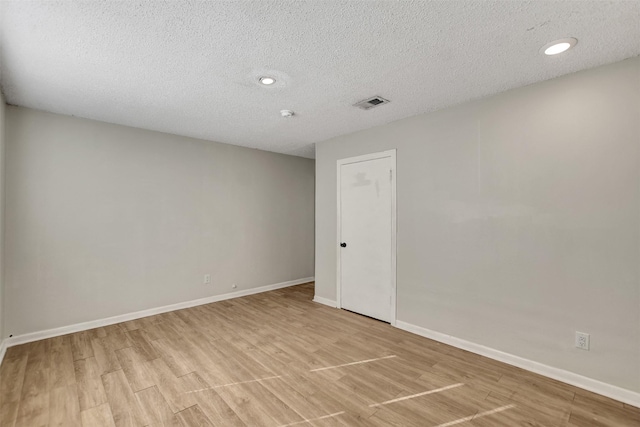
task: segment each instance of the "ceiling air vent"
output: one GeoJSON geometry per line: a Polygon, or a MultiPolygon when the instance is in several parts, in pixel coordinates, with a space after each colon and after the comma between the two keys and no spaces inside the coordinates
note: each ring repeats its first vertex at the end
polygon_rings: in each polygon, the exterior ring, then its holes
{"type": "Polygon", "coordinates": [[[385,104],[390,102],[390,101],[379,96],[375,96],[370,98],[369,98],[356,103],[354,106],[366,110],[373,108],[377,106],[385,104]]]}

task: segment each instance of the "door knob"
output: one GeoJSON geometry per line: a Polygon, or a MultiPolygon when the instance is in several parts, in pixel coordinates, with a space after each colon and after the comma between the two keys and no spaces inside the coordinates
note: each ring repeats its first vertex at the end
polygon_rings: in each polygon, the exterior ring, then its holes
{"type": "Polygon", "coordinates": [[[344,248],[345,246],[346,248],[347,244],[343,242],[339,244],[341,245],[340,246],[344,248]]]}

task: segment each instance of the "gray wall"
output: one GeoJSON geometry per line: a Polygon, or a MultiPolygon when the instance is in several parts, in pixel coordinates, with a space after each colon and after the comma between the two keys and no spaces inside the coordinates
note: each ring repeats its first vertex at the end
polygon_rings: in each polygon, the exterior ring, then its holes
{"type": "Polygon", "coordinates": [[[640,62],[637,58],[515,90],[494,97],[435,113],[425,114],[317,144],[316,149],[316,295],[335,300],[336,238],[336,160],[397,147],[398,282],[398,320],[476,343],[635,391],[640,391],[640,62]],[[577,350],[574,346],[574,331],[591,333],[591,351],[577,350]]]}
{"type": "Polygon", "coordinates": [[[0,344],[4,337],[4,319],[5,315],[4,300],[4,222],[5,178],[5,113],[6,107],[3,94],[0,91],[0,344]]]}
{"type": "Polygon", "coordinates": [[[234,291],[233,284],[240,290],[314,276],[314,160],[300,158],[8,106],[7,115],[6,299],[8,303],[4,335],[28,333],[234,291]],[[212,285],[203,285],[203,275],[212,274],[212,285]]]}

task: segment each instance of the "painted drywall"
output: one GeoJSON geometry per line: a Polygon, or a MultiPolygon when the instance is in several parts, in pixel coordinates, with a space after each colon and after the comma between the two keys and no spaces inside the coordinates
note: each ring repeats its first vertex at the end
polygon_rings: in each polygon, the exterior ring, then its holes
{"type": "MultiPolygon", "coordinates": [[[[0,350],[2,347],[2,343],[4,336],[4,318],[5,314],[4,303],[4,216],[5,182],[4,178],[5,174],[5,163],[4,159],[5,155],[5,114],[6,106],[4,96],[0,90],[0,350]]],[[[2,357],[0,353],[0,361],[2,357]]]]}
{"type": "Polygon", "coordinates": [[[420,115],[318,144],[316,148],[316,294],[321,298],[336,300],[336,159],[397,148],[397,318],[401,321],[482,345],[636,392],[640,390],[640,59],[636,58],[518,89],[497,96],[434,113],[420,115]],[[574,331],[591,333],[591,351],[574,349],[574,331]]]}
{"type": "Polygon", "coordinates": [[[222,294],[314,276],[314,160],[250,149],[10,106],[7,110],[6,241],[6,317],[5,334],[24,334],[222,294]],[[204,274],[211,274],[212,284],[203,284],[204,274]]]}

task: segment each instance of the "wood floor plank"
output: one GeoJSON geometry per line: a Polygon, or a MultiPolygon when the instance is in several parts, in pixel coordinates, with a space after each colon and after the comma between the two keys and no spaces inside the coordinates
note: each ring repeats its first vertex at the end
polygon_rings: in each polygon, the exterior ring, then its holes
{"type": "Polygon", "coordinates": [[[95,358],[100,368],[100,373],[103,374],[113,372],[122,368],[109,339],[107,337],[91,338],[91,344],[95,358]]]}
{"type": "Polygon", "coordinates": [[[7,348],[5,355],[3,359],[4,360],[9,360],[14,358],[18,358],[26,356],[28,353],[28,344],[20,344],[22,345],[18,345],[7,348]]]}
{"type": "Polygon", "coordinates": [[[90,337],[88,331],[84,331],[73,334],[72,333],[70,337],[71,341],[71,348],[74,361],[88,358],[94,356],[93,349],[91,346],[91,342],[90,337]]]}
{"type": "Polygon", "coordinates": [[[137,329],[130,331],[126,332],[126,336],[127,336],[138,353],[146,360],[152,360],[160,357],[155,349],[146,338],[141,330],[137,329]]]}
{"type": "Polygon", "coordinates": [[[305,420],[286,404],[267,389],[260,382],[254,382],[221,388],[216,390],[228,405],[235,411],[245,424],[265,426],[272,425],[283,425],[297,422],[305,420]]]}
{"type": "Polygon", "coordinates": [[[625,403],[623,403],[623,408],[628,410],[638,415],[638,419],[640,419],[640,407],[633,406],[629,404],[625,403]]]}
{"type": "MultiPolygon", "coordinates": [[[[317,381],[317,379],[309,375],[302,374],[292,375],[284,376],[277,380],[285,383],[292,389],[304,396],[305,400],[318,411],[325,414],[330,414],[344,411],[349,412],[353,409],[349,407],[349,402],[345,402],[341,397],[334,395],[327,389],[323,383],[317,381]]],[[[296,410],[302,415],[306,415],[308,412],[307,408],[300,409],[296,406],[296,410]]],[[[274,385],[270,382],[265,382],[265,387],[271,388],[274,385]]]]}
{"type": "Polygon", "coordinates": [[[107,336],[103,338],[108,342],[110,349],[116,351],[120,349],[132,347],[133,345],[125,331],[117,325],[111,325],[104,328],[107,332],[107,336]]]}
{"type": "Polygon", "coordinates": [[[49,427],[77,427],[81,426],[81,420],[78,396],[75,384],[71,385],[65,385],[54,389],[50,392],[49,417],[49,427]]]}
{"type": "Polygon", "coordinates": [[[2,405],[14,402],[18,402],[21,396],[28,356],[25,352],[22,356],[6,359],[0,367],[0,401],[2,405]]]}
{"type": "Polygon", "coordinates": [[[152,345],[160,357],[162,357],[165,362],[176,376],[181,376],[194,371],[196,366],[191,361],[186,352],[186,345],[183,339],[174,340],[168,339],[159,339],[152,342],[152,345]]]}
{"type": "Polygon", "coordinates": [[[313,303],[313,283],[175,311],[9,348],[0,367],[0,426],[143,426],[148,427],[209,425],[278,427],[283,425],[316,426],[435,426],[441,424],[483,427],[513,427],[640,426],[639,409],[542,376],[411,334],[367,317],[313,303]]]}
{"type": "MultiPolygon", "coordinates": [[[[552,418],[567,421],[571,411],[573,397],[574,393],[564,394],[560,394],[549,389],[542,390],[537,386],[533,388],[531,384],[522,382],[524,383],[510,383],[511,387],[514,391],[509,395],[509,400],[517,404],[535,408],[538,411],[552,418]]],[[[500,393],[493,391],[493,396],[500,393]]],[[[498,383],[502,384],[506,382],[502,380],[498,383]]]]}
{"type": "Polygon", "coordinates": [[[322,405],[318,405],[314,402],[291,386],[281,377],[276,379],[262,382],[263,386],[281,401],[291,408],[303,419],[319,418],[330,413],[342,412],[341,410],[329,411],[322,405]]]}
{"type": "Polygon", "coordinates": [[[75,375],[80,408],[82,411],[108,402],[106,396],[101,378],[101,370],[95,357],[88,357],[90,358],[81,359],[74,362],[75,375]]]}
{"type": "Polygon", "coordinates": [[[109,404],[107,403],[82,411],[81,412],[81,421],[83,427],[116,427],[114,423],[113,418],[109,404]]]}
{"type": "Polygon", "coordinates": [[[155,385],[135,393],[136,398],[150,426],[180,426],[181,424],[177,416],[172,412],[163,396],[155,385]]]}
{"type": "Polygon", "coordinates": [[[619,402],[612,401],[609,399],[591,396],[584,393],[577,393],[571,409],[570,417],[571,423],[579,425],[610,426],[623,425],[631,419],[635,419],[636,425],[640,426],[640,418],[637,411],[628,410],[623,406],[619,406],[619,402]]]}
{"type": "Polygon", "coordinates": [[[36,395],[23,397],[20,402],[16,419],[15,426],[36,427],[48,425],[49,417],[49,393],[40,393],[36,395]]]}
{"type": "MultiPolygon", "coordinates": [[[[310,421],[307,425],[314,427],[335,427],[342,426],[365,427],[387,427],[392,424],[377,420],[373,417],[365,418],[359,414],[354,414],[347,411],[339,414],[337,413],[326,414],[331,416],[324,418],[310,421]]],[[[405,425],[398,425],[404,427],[405,425]]]]}
{"type": "Polygon", "coordinates": [[[488,417],[485,419],[474,421],[476,424],[489,426],[491,422],[499,423],[506,426],[511,425],[519,425],[524,420],[529,420],[531,425],[540,426],[558,427],[566,425],[568,421],[566,416],[559,418],[551,416],[544,412],[539,411],[535,404],[522,403],[521,401],[515,401],[510,398],[506,397],[495,392],[491,392],[485,400],[491,405],[496,408],[512,405],[517,406],[512,410],[501,413],[499,417],[488,417]]]}
{"type": "Polygon", "coordinates": [[[233,427],[238,427],[245,426],[245,424],[236,413],[220,396],[216,390],[212,387],[197,373],[190,373],[181,378],[184,382],[184,387],[197,403],[201,409],[207,416],[210,421],[215,425],[221,425],[233,427]]]}
{"type": "Polygon", "coordinates": [[[169,320],[163,320],[165,321],[156,322],[151,325],[146,329],[151,340],[154,341],[158,339],[162,339],[177,340],[183,338],[184,334],[179,331],[169,320]]]}
{"type": "Polygon", "coordinates": [[[190,391],[183,380],[175,376],[167,365],[161,358],[158,358],[144,363],[150,373],[156,386],[162,394],[170,408],[175,413],[183,410],[197,403],[191,393],[187,393],[190,391]]]}
{"type": "Polygon", "coordinates": [[[189,342],[190,352],[195,359],[196,357],[198,367],[197,372],[212,385],[218,385],[254,379],[250,374],[243,369],[238,370],[235,363],[226,359],[224,355],[218,351],[218,347],[224,344],[224,340],[220,339],[215,341],[201,340],[189,342]]]}
{"type": "Polygon", "coordinates": [[[12,402],[3,402],[0,406],[0,426],[4,426],[11,427],[15,425],[16,421],[20,400],[12,402]]]}
{"type": "Polygon", "coordinates": [[[122,323],[117,323],[115,324],[107,325],[102,328],[106,334],[107,337],[115,334],[119,334],[127,331],[122,327],[122,323]]]}
{"type": "Polygon", "coordinates": [[[33,427],[46,426],[49,420],[49,371],[50,363],[49,352],[50,340],[44,340],[29,344],[27,364],[25,370],[25,376],[21,392],[20,401],[15,426],[28,426],[33,427]]]}
{"type": "Polygon", "coordinates": [[[102,327],[98,327],[100,328],[95,328],[87,331],[88,336],[90,340],[101,338],[103,338],[107,336],[107,331],[102,327]]]}
{"type": "Polygon", "coordinates": [[[198,405],[194,405],[181,411],[177,414],[184,426],[203,427],[212,427],[214,426],[204,413],[201,410],[198,405]]]}
{"type": "Polygon", "coordinates": [[[155,383],[153,378],[145,363],[145,359],[133,347],[120,349],[115,351],[116,356],[129,382],[130,386],[134,392],[153,386],[155,383]]]}
{"type": "Polygon", "coordinates": [[[52,389],[65,386],[75,385],[74,363],[71,346],[71,337],[68,335],[52,338],[49,351],[50,355],[49,384],[52,389]]]}
{"type": "Polygon", "coordinates": [[[109,405],[113,416],[114,422],[117,427],[138,426],[143,426],[151,424],[143,408],[141,408],[130,387],[126,377],[121,369],[113,372],[101,375],[102,380],[109,405]]]}

